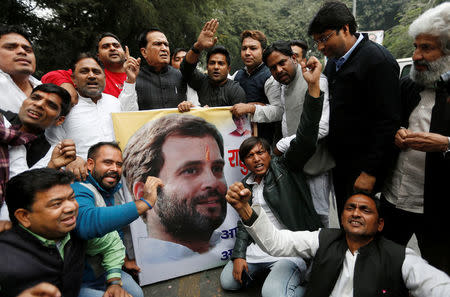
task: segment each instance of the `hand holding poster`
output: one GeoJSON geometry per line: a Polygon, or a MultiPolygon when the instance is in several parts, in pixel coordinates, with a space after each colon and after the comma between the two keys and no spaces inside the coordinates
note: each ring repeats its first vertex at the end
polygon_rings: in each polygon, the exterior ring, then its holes
{"type": "Polygon", "coordinates": [[[131,225],[134,247],[137,263],[141,268],[140,281],[141,285],[147,284],[222,265],[230,258],[236,232],[237,215],[227,204],[225,198],[227,185],[241,179],[247,170],[236,153],[241,142],[249,136],[250,125],[246,118],[239,121],[239,126],[234,124],[228,108],[214,108],[210,109],[195,109],[188,114],[180,114],[175,110],[158,110],[143,112],[112,114],[117,140],[124,150],[124,176],[126,183],[125,196],[129,200],[142,198],[145,181],[148,176],[160,177],[164,185],[159,189],[155,205],[140,219],[131,225]],[[239,130],[239,136],[232,132],[239,130]]]}

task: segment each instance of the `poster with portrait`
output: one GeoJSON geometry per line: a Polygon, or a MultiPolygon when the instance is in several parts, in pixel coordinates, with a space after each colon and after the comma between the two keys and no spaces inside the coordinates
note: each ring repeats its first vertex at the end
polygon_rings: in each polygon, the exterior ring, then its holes
{"type": "Polygon", "coordinates": [[[141,286],[224,265],[230,258],[234,244],[237,228],[238,215],[231,206],[226,203],[225,196],[228,185],[240,180],[247,174],[247,169],[239,157],[239,147],[243,140],[251,136],[251,127],[247,117],[234,118],[227,107],[195,108],[187,113],[180,113],[175,109],[166,109],[147,111],[115,113],[112,116],[116,139],[123,151],[124,160],[122,183],[126,202],[142,197],[147,176],[155,176],[161,179],[164,186],[158,189],[158,198],[153,208],[130,225],[136,261],[141,270],[139,277],[141,286]]]}
{"type": "Polygon", "coordinates": [[[384,36],[384,30],[376,30],[372,31],[359,31],[359,33],[366,33],[368,36],[369,40],[370,40],[377,43],[381,45],[383,44],[384,36]]]}

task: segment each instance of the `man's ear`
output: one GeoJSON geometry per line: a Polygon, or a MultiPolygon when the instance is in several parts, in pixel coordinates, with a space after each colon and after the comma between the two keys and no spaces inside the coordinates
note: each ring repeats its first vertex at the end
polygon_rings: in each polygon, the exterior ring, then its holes
{"type": "Polygon", "coordinates": [[[378,221],[378,232],[381,232],[383,230],[384,226],[384,220],[383,218],[379,218],[378,221]]]}
{"type": "Polygon", "coordinates": [[[349,25],[347,24],[342,27],[342,28],[344,35],[345,33],[349,34],[350,33],[349,30],[349,25]]]}
{"type": "Polygon", "coordinates": [[[54,125],[55,127],[59,126],[63,124],[65,120],[65,116],[59,116],[57,120],[55,121],[54,125]]]}
{"type": "Polygon", "coordinates": [[[295,65],[299,64],[298,63],[297,59],[295,54],[294,53],[291,57],[292,60],[295,65]]]}
{"type": "Polygon", "coordinates": [[[21,225],[22,224],[25,228],[29,228],[31,225],[31,223],[29,217],[31,212],[23,208],[18,208],[14,213],[14,215],[21,225]]]}
{"type": "Polygon", "coordinates": [[[92,169],[93,171],[95,165],[95,161],[91,158],[88,158],[86,162],[86,166],[89,171],[92,172],[92,169]]]}
{"type": "Polygon", "coordinates": [[[133,186],[133,193],[135,200],[139,200],[142,196],[143,198],[144,183],[139,181],[137,182],[135,182],[133,186]]]}
{"type": "Polygon", "coordinates": [[[140,48],[141,55],[144,57],[145,60],[147,58],[146,49],[147,48],[140,48]]]}

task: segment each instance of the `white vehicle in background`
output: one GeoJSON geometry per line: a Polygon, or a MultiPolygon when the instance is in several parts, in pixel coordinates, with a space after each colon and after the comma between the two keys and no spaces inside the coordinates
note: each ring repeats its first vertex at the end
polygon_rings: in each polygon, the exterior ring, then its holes
{"type": "Polygon", "coordinates": [[[396,60],[399,65],[400,69],[400,78],[402,78],[409,75],[409,73],[413,64],[413,62],[412,58],[401,58],[403,59],[398,59],[396,60]]]}

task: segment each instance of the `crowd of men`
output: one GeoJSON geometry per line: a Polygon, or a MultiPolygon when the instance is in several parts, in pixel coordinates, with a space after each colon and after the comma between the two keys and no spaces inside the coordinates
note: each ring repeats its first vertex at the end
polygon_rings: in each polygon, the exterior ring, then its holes
{"type": "Polygon", "coordinates": [[[18,27],[0,25],[0,264],[0,296],[143,296],[143,292],[133,277],[141,269],[136,265],[128,225],[141,216],[146,221],[149,237],[173,243],[196,254],[209,250],[212,233],[224,220],[226,212],[225,198],[236,210],[240,217],[232,258],[225,266],[219,279],[224,290],[243,290],[257,279],[263,277],[262,296],[450,296],[450,238],[446,233],[450,226],[448,217],[450,169],[450,3],[446,2],[426,11],[409,26],[409,33],[414,40],[413,66],[409,77],[399,79],[399,66],[388,50],[357,31],[356,21],[347,6],[340,2],[326,2],[312,18],[308,30],[317,48],[327,59],[325,69],[316,57],[307,57],[308,45],[302,40],[276,41],[269,45],[263,31],[244,30],[240,37],[243,68],[230,76],[230,54],[226,48],[217,44],[218,19],[207,21],[190,49],[176,49],[171,57],[168,39],[159,28],[146,29],[139,37],[140,58],[133,58],[114,33],[101,33],[94,54],[80,53],[69,70],[53,70],[38,80],[32,76],[36,69],[36,59],[28,32],[18,27]],[[223,173],[223,139],[215,127],[188,114],[161,118],[162,129],[156,129],[154,123],[145,124],[130,140],[123,153],[115,141],[111,112],[177,108],[180,113],[189,112],[191,108],[229,106],[234,119],[248,115],[258,131],[240,145],[239,156],[250,173],[242,180],[227,187],[223,173]],[[173,173],[174,160],[194,158],[199,175],[187,181],[173,173]],[[330,204],[335,200],[340,218],[340,229],[330,229],[330,204]],[[125,203],[122,196],[122,172],[135,201],[125,203]],[[171,229],[175,218],[182,218],[191,230],[171,229]],[[422,256],[406,246],[414,233],[422,256]],[[197,68],[202,51],[206,51],[206,74],[197,68]],[[182,152],[188,143],[193,142],[203,151],[182,152]],[[209,203],[207,212],[192,203],[209,203]],[[180,183],[187,189],[183,195],[175,191],[180,183]],[[198,241],[191,241],[185,236],[196,234],[198,241]],[[182,209],[188,202],[193,211],[182,209]]]}

